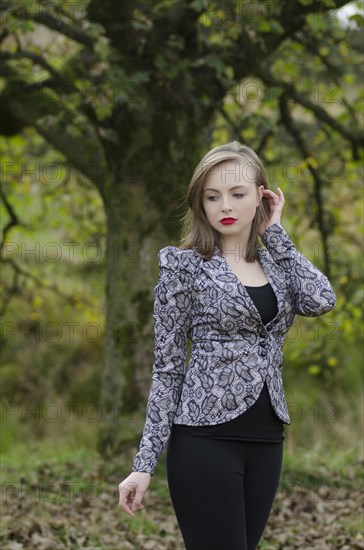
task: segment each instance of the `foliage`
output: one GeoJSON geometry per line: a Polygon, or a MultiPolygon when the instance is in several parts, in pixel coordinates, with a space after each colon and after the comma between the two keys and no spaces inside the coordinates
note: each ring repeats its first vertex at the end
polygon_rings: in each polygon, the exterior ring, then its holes
{"type": "Polygon", "coordinates": [[[337,306],[326,318],[296,320],[286,342],[287,376],[311,376],[313,384],[354,389],[358,383],[362,326],[360,311],[362,296],[360,219],[363,139],[361,119],[362,89],[361,13],[352,14],[350,26],[342,26],[336,9],[349,3],[343,0],[278,2],[158,1],[140,0],[133,2],[97,1],[43,2],[35,0],[19,4],[3,2],[1,9],[3,28],[1,36],[1,132],[8,142],[1,142],[3,186],[1,192],[4,311],[2,341],[6,348],[4,376],[20,400],[26,393],[41,400],[49,389],[53,395],[82,391],[93,398],[99,384],[117,403],[141,387],[142,371],[151,364],[140,343],[152,340],[147,319],[152,303],[141,283],[141,273],[149,289],[152,285],[143,265],[105,265],[107,243],[127,249],[131,239],[139,251],[150,250],[153,243],[176,239],[181,205],[191,170],[206,148],[235,138],[252,146],[264,160],[272,189],[280,185],[286,197],[283,225],[302,252],[330,277],[338,297],[337,306]],[[60,321],[97,324],[106,334],[93,345],[80,336],[74,349],[63,338],[55,349],[49,338],[38,349],[19,337],[22,326],[31,332],[60,321]],[[113,332],[120,323],[142,335],[136,346],[115,341],[113,332]],[[68,241],[80,243],[71,262],[67,257],[68,241]],[[103,379],[100,372],[101,345],[106,348],[103,379]],[[86,252],[94,250],[102,252],[96,261],[91,261],[86,252]],[[21,247],[36,248],[35,256],[24,255],[21,247]],[[55,262],[50,254],[61,250],[61,260],[55,262]],[[57,365],[50,359],[56,349],[57,365]]]}

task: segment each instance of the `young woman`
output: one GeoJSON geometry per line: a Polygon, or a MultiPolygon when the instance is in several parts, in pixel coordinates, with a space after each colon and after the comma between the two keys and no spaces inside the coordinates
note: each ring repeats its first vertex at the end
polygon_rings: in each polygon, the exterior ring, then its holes
{"type": "Polygon", "coordinates": [[[280,223],[284,200],[283,192],[277,187],[277,194],[269,190],[262,162],[251,148],[235,141],[209,150],[196,167],[189,186],[187,198],[189,209],[185,217],[181,247],[167,246],[159,251],[159,279],[154,290],[155,352],[151,387],[146,409],[146,420],[138,452],[134,458],[132,472],[119,486],[119,504],[130,516],[143,507],[141,503],[160,455],[167,444],[166,466],[169,491],[183,539],[187,550],[254,550],[261,538],[268,520],[280,478],[283,454],[284,424],[290,424],[282,378],[284,336],[292,325],[296,314],[313,317],[328,313],[336,304],[336,295],[327,277],[299,253],[280,223]],[[187,338],[192,342],[190,361],[186,367],[187,338]]]}

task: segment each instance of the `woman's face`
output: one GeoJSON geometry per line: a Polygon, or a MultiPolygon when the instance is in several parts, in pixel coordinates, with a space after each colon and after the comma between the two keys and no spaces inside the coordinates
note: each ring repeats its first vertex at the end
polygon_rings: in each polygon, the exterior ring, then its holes
{"type": "Polygon", "coordinates": [[[256,174],[251,161],[238,161],[233,159],[229,159],[214,167],[208,174],[204,182],[203,195],[202,201],[206,216],[211,226],[223,235],[229,236],[238,235],[249,235],[252,222],[255,216],[257,207],[263,194],[264,185],[257,187],[255,182],[256,174]],[[233,218],[237,220],[229,224],[227,219],[225,224],[221,221],[225,218],[233,218]]]}

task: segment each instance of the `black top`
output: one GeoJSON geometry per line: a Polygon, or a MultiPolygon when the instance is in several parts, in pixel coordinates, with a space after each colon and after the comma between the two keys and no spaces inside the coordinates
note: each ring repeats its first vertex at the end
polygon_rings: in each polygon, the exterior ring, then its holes
{"type": "MultiPolygon", "coordinates": [[[[182,431],[191,435],[216,439],[226,439],[252,441],[275,442],[280,442],[284,439],[284,424],[275,413],[271,403],[266,382],[264,382],[263,388],[256,402],[243,413],[237,417],[229,421],[214,425],[208,426],[191,426],[179,424],[173,424],[172,429],[182,431]]],[[[270,284],[266,284],[258,287],[244,286],[257,307],[263,323],[266,324],[276,316],[278,310],[276,296],[270,284]]]]}

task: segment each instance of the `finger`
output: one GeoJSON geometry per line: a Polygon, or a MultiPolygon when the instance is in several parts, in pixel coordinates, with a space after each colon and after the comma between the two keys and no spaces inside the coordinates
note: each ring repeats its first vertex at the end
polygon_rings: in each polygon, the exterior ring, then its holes
{"type": "MultiPolygon", "coordinates": [[[[269,193],[276,194],[270,189],[263,189],[263,192],[267,192],[269,193]]],[[[277,190],[281,193],[283,193],[283,192],[279,186],[277,186],[277,190]]]]}
{"type": "Polygon", "coordinates": [[[133,491],[133,489],[129,487],[128,488],[124,486],[125,487],[121,486],[119,488],[119,506],[121,506],[129,515],[133,516],[135,515],[133,510],[132,510],[130,502],[132,502],[132,498],[131,494],[133,491]]]}
{"type": "Polygon", "coordinates": [[[134,499],[131,506],[132,511],[135,511],[141,508],[142,508],[141,499],[140,495],[137,494],[134,499]]]}
{"type": "Polygon", "coordinates": [[[132,517],[135,517],[135,513],[122,501],[121,502],[120,500],[119,505],[126,513],[132,517]]]}
{"type": "MultiPolygon", "coordinates": [[[[119,504],[128,514],[134,517],[135,516],[135,512],[139,510],[140,509],[144,509],[144,505],[134,497],[132,495],[133,491],[129,491],[127,495],[122,497],[120,494],[119,504]]],[[[126,490],[124,487],[124,494],[126,490]]]]}
{"type": "Polygon", "coordinates": [[[132,508],[133,510],[133,506],[138,510],[140,510],[145,507],[144,506],[140,501],[141,500],[134,500],[132,503],[132,508]]]}
{"type": "Polygon", "coordinates": [[[264,188],[263,193],[268,193],[274,195],[276,197],[277,195],[271,190],[269,189],[265,189],[264,188]]]}

